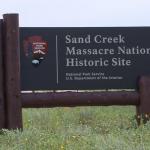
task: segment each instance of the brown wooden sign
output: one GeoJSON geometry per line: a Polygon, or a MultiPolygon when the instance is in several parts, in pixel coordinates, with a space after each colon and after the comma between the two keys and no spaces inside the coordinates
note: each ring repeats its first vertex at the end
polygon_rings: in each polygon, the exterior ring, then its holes
{"type": "MultiPolygon", "coordinates": [[[[5,14],[0,22],[0,129],[4,128],[9,129],[22,129],[22,108],[35,108],[79,106],[91,106],[130,105],[135,105],[137,109],[137,113],[136,118],[139,126],[141,122],[142,117],[145,124],[150,118],[150,76],[148,76],[149,72],[149,40],[150,35],[149,28],[85,28],[58,28],[21,28],[21,37],[19,38],[18,14],[5,14]],[[66,89],[75,89],[79,88],[83,89],[88,88],[99,88],[126,87],[128,83],[134,87],[137,82],[139,91],[120,91],[88,92],[46,92],[41,91],[40,93],[32,92],[29,93],[21,91],[20,84],[23,90],[40,89],[66,89]],[[107,79],[92,81],[87,80],[87,76],[83,86],[83,81],[78,82],[67,73],[76,73],[77,71],[83,73],[89,73],[93,70],[93,75],[99,75],[95,73],[98,71],[107,73],[108,75],[119,74],[120,72],[124,80],[116,79],[114,83],[107,79]],[[101,35],[101,37],[107,37],[100,41],[105,43],[97,43],[89,44],[95,35],[101,35]],[[70,44],[70,37],[65,34],[80,37],[85,37],[85,41],[81,38],[81,42],[86,42],[86,45],[81,43],[75,39],[72,39],[70,44]],[[66,55],[67,47],[72,47],[72,46],[78,49],[75,53],[69,50],[68,55],[66,55]],[[95,50],[91,53],[91,49],[87,51],[87,48],[92,49],[96,46],[99,51],[95,50]],[[103,66],[96,66],[92,62],[96,60],[97,64],[103,66]],[[141,76],[136,83],[137,77],[145,74],[147,76],[141,76]],[[128,77],[127,84],[124,81],[125,77],[128,77]],[[103,58],[104,61],[100,62],[99,57],[103,58]],[[89,86],[91,82],[95,82],[95,84],[89,86]],[[69,76],[69,80],[66,80],[66,75],[69,76]],[[61,74],[56,74],[58,70],[61,74]],[[21,62],[20,59],[20,51],[21,53],[21,62]],[[88,56],[90,53],[93,57],[88,56]],[[21,45],[19,48],[19,40],[21,45]],[[119,50],[122,54],[118,54],[119,50]],[[114,58],[119,61],[116,62],[114,58]],[[56,64],[58,60],[58,67],[56,64]],[[86,61],[79,61],[81,60],[86,60],[86,61]],[[87,59],[90,63],[87,63],[87,59]],[[21,63],[21,69],[20,66],[20,61],[21,63]],[[20,79],[20,74],[21,76],[21,82],[20,79]],[[99,44],[101,45],[99,49],[99,44]],[[126,47],[124,52],[124,47],[126,47]]],[[[79,74],[75,74],[76,77],[80,78],[79,74]]],[[[100,36],[96,36],[101,40],[100,36]]]]}

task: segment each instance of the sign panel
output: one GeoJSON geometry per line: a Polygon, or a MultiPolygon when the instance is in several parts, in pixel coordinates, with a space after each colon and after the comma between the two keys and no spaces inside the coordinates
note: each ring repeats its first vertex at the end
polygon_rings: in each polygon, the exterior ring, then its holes
{"type": "Polygon", "coordinates": [[[136,89],[136,82],[139,76],[144,75],[150,74],[150,27],[98,27],[94,28],[90,27],[69,27],[63,28],[59,27],[55,28],[26,28],[20,28],[20,39],[21,61],[21,86],[22,90],[66,90],[111,89],[136,89]]]}

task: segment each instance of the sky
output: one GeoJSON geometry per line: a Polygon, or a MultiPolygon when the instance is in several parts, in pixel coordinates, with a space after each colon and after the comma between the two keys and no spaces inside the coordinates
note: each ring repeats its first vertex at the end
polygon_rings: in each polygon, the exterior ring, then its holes
{"type": "Polygon", "coordinates": [[[19,19],[21,27],[102,27],[107,26],[105,27],[114,26],[150,26],[150,0],[38,0],[1,0],[0,5],[0,18],[2,18],[2,15],[6,13],[19,13],[19,19]]]}

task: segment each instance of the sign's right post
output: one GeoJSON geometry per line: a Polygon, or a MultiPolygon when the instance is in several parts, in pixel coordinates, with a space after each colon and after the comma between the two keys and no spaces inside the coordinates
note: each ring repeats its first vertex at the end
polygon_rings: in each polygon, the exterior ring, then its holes
{"type": "Polygon", "coordinates": [[[140,121],[142,117],[143,123],[145,123],[150,120],[150,76],[142,76],[139,81],[139,92],[140,104],[141,105],[137,106],[137,118],[138,124],[142,123],[140,121]]]}

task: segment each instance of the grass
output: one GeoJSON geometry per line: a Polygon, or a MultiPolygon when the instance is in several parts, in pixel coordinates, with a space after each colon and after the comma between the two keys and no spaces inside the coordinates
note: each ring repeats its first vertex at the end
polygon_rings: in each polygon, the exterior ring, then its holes
{"type": "Polygon", "coordinates": [[[62,108],[40,109],[23,109],[23,120],[24,128],[23,132],[17,131],[11,131],[3,130],[0,135],[0,150],[150,150],[150,122],[137,128],[136,122],[134,118],[135,112],[135,107],[118,107],[114,106],[112,107],[92,107],[62,108]]]}

